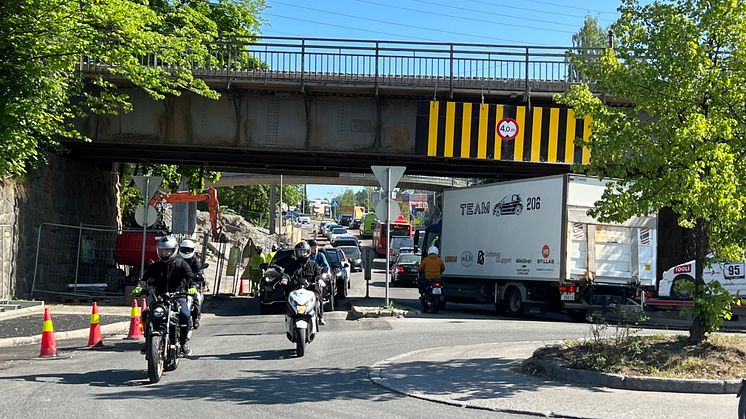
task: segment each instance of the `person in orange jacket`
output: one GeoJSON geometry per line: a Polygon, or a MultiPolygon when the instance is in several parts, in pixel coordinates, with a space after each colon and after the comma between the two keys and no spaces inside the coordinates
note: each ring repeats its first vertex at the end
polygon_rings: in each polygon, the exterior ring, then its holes
{"type": "Polygon", "coordinates": [[[439,256],[439,251],[437,247],[431,246],[428,250],[428,256],[424,259],[423,259],[418,268],[418,285],[420,294],[424,294],[427,289],[429,281],[438,280],[441,278],[441,274],[445,271],[445,266],[439,256]]]}

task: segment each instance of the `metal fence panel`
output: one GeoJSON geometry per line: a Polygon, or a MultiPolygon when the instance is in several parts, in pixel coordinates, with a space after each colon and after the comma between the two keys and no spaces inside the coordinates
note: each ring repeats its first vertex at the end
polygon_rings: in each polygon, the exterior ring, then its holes
{"type": "Polygon", "coordinates": [[[124,276],[113,274],[116,270],[114,255],[115,243],[120,231],[115,228],[99,228],[46,223],[40,225],[37,239],[36,260],[31,292],[32,298],[37,294],[68,295],[72,296],[83,295],[123,295],[124,276]]]}
{"type": "Polygon", "coordinates": [[[13,249],[13,226],[9,225],[0,225],[0,301],[9,299],[13,289],[12,279],[14,254],[13,249]]]}

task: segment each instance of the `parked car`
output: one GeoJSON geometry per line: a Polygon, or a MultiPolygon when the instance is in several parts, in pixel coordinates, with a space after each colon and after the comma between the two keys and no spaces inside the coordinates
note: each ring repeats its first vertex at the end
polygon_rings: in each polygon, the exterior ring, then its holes
{"type": "Polygon", "coordinates": [[[321,250],[325,255],[330,266],[332,275],[336,278],[335,282],[336,299],[343,299],[347,297],[349,286],[349,279],[350,275],[349,270],[349,262],[346,262],[346,257],[342,251],[335,248],[327,247],[321,250]]]}
{"type": "Polygon", "coordinates": [[[351,222],[352,218],[351,216],[343,215],[345,216],[341,216],[339,220],[339,224],[346,227],[350,226],[350,222],[351,222]]]}
{"type": "Polygon", "coordinates": [[[359,243],[358,239],[354,236],[350,235],[341,235],[343,236],[336,237],[334,241],[331,243],[333,247],[346,246],[354,246],[359,248],[359,243]]]}
{"type": "Polygon", "coordinates": [[[417,285],[417,278],[418,276],[417,269],[419,265],[420,256],[413,253],[401,253],[396,259],[391,268],[391,284],[394,286],[400,285],[404,283],[417,285]]]}
{"type": "Polygon", "coordinates": [[[339,227],[332,229],[329,236],[330,241],[334,241],[339,237],[343,236],[348,235],[348,230],[343,227],[339,227]]]}
{"type": "Polygon", "coordinates": [[[298,222],[302,224],[310,224],[311,222],[311,221],[310,217],[306,216],[301,216],[299,217],[298,218],[298,222]]]}
{"type": "Polygon", "coordinates": [[[349,229],[359,229],[360,227],[360,219],[354,218],[350,221],[349,229]]]}
{"type": "Polygon", "coordinates": [[[342,245],[336,247],[346,255],[350,262],[350,267],[352,272],[359,271],[363,270],[362,260],[362,256],[360,250],[358,246],[342,245]]]}

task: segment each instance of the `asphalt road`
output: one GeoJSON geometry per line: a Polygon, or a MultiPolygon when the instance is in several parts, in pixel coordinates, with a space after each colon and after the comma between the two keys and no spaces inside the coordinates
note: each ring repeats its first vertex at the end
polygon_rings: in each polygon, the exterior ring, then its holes
{"type": "MultiPolygon", "coordinates": [[[[407,418],[426,417],[522,417],[449,406],[403,396],[373,384],[368,378],[369,367],[376,362],[409,351],[458,343],[463,344],[495,342],[552,341],[589,335],[588,325],[530,320],[494,321],[495,315],[451,312],[429,318],[346,320],[346,311],[328,313],[329,323],[309,346],[305,358],[295,358],[293,346],[284,335],[283,315],[278,314],[261,316],[253,298],[215,299],[208,308],[202,325],[192,339],[193,355],[183,361],[176,371],[166,373],[161,383],[148,385],[145,358],[138,353],[139,343],[108,339],[111,349],[94,351],[83,349],[85,340],[59,342],[63,355],[60,359],[46,360],[33,359],[38,353],[37,345],[0,349],[0,386],[3,390],[0,407],[4,417],[133,417],[161,415],[168,417],[335,417],[407,418]]],[[[416,288],[393,288],[392,295],[396,298],[416,300],[416,288]]],[[[353,276],[353,295],[361,298],[363,289],[362,273],[353,276]]],[[[375,287],[375,293],[381,293],[381,287],[375,287]]]]}

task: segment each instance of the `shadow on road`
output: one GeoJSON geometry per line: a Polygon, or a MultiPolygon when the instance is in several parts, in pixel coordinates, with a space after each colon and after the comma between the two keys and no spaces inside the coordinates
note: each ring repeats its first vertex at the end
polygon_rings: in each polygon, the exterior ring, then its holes
{"type": "Polygon", "coordinates": [[[38,374],[19,376],[9,376],[1,377],[0,381],[8,381],[19,380],[35,382],[45,382],[59,384],[86,385],[101,387],[127,387],[141,385],[147,383],[148,381],[142,370],[108,369],[110,370],[93,371],[82,373],[60,373],[38,374]]]}
{"type": "Polygon", "coordinates": [[[194,355],[188,357],[189,359],[200,360],[255,360],[259,361],[270,360],[282,360],[291,358],[295,358],[295,349],[279,349],[275,350],[264,350],[249,352],[230,353],[220,354],[194,355]]]}

